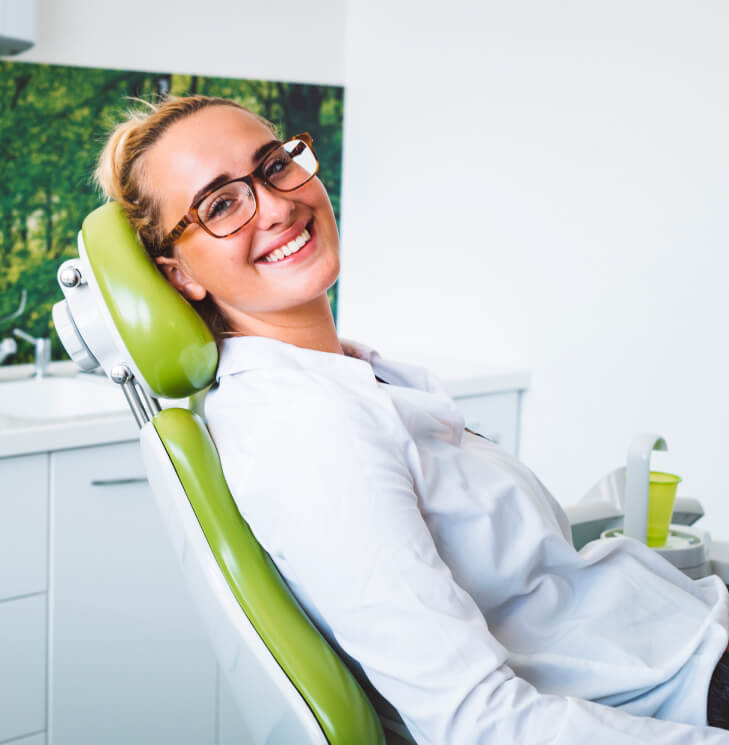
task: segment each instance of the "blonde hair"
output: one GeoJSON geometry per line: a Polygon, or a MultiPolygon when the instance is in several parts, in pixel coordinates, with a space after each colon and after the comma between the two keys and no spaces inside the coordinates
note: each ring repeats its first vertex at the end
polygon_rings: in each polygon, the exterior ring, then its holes
{"type": "MultiPolygon", "coordinates": [[[[100,155],[94,175],[95,182],[107,198],[120,204],[150,256],[154,258],[172,254],[172,246],[162,249],[161,244],[164,238],[163,229],[160,223],[160,206],[156,197],[147,191],[144,175],[144,156],[147,152],[173,124],[202,109],[213,106],[231,106],[252,114],[275,133],[275,127],[267,120],[234,101],[222,98],[195,95],[184,97],[170,97],[156,104],[139,100],[147,109],[133,109],[127,112],[126,118],[113,129],[100,155]]],[[[192,303],[218,341],[229,331],[228,324],[209,295],[204,300],[192,303]]]]}

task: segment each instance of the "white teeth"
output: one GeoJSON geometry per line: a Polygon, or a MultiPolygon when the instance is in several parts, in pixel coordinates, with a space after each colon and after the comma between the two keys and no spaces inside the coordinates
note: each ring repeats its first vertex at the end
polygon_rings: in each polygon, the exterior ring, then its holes
{"type": "Polygon", "coordinates": [[[282,259],[300,250],[311,238],[309,231],[305,228],[300,235],[290,241],[284,246],[278,248],[265,256],[265,261],[269,263],[273,263],[282,259]]]}

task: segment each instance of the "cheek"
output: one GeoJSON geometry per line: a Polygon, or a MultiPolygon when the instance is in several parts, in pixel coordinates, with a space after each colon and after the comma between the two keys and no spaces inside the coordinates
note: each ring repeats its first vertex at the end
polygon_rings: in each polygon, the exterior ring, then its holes
{"type": "Polygon", "coordinates": [[[205,286],[214,283],[224,282],[234,269],[239,269],[242,264],[248,264],[248,259],[250,252],[250,241],[247,235],[234,236],[227,239],[217,239],[205,234],[204,239],[201,235],[199,239],[185,247],[186,265],[191,277],[205,286]]]}
{"type": "Polygon", "coordinates": [[[332,210],[328,194],[323,184],[317,176],[303,187],[302,192],[302,199],[312,207],[328,210],[332,210]]]}

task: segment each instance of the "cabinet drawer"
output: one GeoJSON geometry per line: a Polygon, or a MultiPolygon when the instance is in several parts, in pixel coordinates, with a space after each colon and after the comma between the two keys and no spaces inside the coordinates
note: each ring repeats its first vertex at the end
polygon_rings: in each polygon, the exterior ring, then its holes
{"type": "Polygon", "coordinates": [[[47,454],[35,454],[27,456],[0,458],[0,600],[45,591],[47,587],[48,458],[47,454]]]}
{"type": "Polygon", "coordinates": [[[453,399],[465,418],[465,426],[487,437],[498,444],[513,455],[518,455],[519,416],[519,392],[515,391],[475,396],[460,397],[453,399]]]}
{"type": "Polygon", "coordinates": [[[46,594],[0,603],[0,741],[45,730],[46,656],[46,594]]]}

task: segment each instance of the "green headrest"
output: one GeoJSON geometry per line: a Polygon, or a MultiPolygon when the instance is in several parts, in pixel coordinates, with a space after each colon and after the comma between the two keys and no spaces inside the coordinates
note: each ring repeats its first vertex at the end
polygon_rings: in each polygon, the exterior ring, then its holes
{"type": "Polygon", "coordinates": [[[83,221],[82,234],[87,257],[111,317],[131,359],[144,380],[155,395],[168,398],[184,398],[212,383],[218,360],[217,347],[209,329],[191,306],[164,278],[137,239],[134,231],[119,205],[111,202],[95,210],[83,221]]]}

